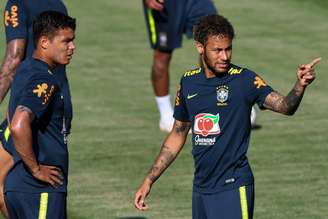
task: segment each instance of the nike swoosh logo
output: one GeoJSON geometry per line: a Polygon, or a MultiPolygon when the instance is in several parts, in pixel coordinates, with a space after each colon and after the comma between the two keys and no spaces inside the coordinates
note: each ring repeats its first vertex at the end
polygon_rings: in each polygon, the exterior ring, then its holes
{"type": "Polygon", "coordinates": [[[198,95],[198,93],[197,93],[190,95],[188,93],[187,99],[191,99],[198,95]]]}

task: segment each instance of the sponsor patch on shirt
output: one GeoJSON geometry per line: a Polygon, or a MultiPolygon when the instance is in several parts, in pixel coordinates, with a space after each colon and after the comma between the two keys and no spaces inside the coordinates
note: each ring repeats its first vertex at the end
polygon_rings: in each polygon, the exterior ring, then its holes
{"type": "Polygon", "coordinates": [[[38,84],[34,90],[33,88],[33,93],[37,95],[37,97],[41,98],[42,100],[42,105],[43,105],[47,104],[50,98],[54,92],[55,88],[53,85],[49,88],[48,84],[46,83],[41,83],[43,84],[38,84]]]}
{"type": "Polygon", "coordinates": [[[219,122],[219,118],[220,120],[219,114],[215,115],[207,113],[201,113],[197,115],[196,115],[194,123],[194,133],[197,134],[201,135],[205,137],[209,135],[219,134],[221,130],[220,131],[219,122]]]}
{"type": "Polygon", "coordinates": [[[18,7],[16,5],[12,5],[10,9],[11,10],[6,10],[4,13],[4,22],[5,26],[13,26],[11,27],[15,28],[19,25],[18,14],[18,7]]]}
{"type": "Polygon", "coordinates": [[[263,87],[267,86],[266,82],[259,76],[257,75],[254,80],[254,84],[256,87],[258,89],[262,87],[263,87]]]}

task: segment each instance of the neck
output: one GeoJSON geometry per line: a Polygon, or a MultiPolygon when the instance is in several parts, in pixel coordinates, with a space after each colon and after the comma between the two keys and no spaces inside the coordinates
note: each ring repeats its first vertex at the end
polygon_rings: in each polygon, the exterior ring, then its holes
{"type": "Polygon", "coordinates": [[[36,59],[38,59],[46,63],[47,63],[50,68],[50,69],[54,69],[55,68],[57,64],[52,61],[51,60],[50,58],[43,53],[41,52],[37,49],[36,49],[33,54],[32,57],[36,59]]]}

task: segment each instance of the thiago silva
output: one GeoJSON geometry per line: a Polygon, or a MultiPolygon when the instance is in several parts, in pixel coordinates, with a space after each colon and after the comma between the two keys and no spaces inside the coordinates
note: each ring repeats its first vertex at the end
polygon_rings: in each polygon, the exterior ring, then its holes
{"type": "Polygon", "coordinates": [[[66,218],[66,207],[68,164],[68,158],[66,118],[72,112],[66,112],[65,101],[65,91],[62,86],[63,82],[61,77],[56,77],[54,69],[59,65],[65,65],[69,63],[75,49],[74,41],[76,24],[74,19],[62,13],[54,11],[47,11],[40,14],[33,23],[33,39],[35,43],[35,48],[32,57],[26,59],[18,68],[11,89],[9,104],[9,112],[10,130],[13,144],[8,145],[14,158],[14,165],[5,179],[5,201],[9,214],[9,218],[66,218]]]}
{"type": "MultiPolygon", "coordinates": [[[[62,0],[8,0],[6,4],[3,17],[6,36],[6,52],[0,70],[0,103],[1,103],[10,87],[15,74],[17,66],[25,59],[32,56],[34,49],[34,45],[32,33],[32,24],[35,17],[44,11],[51,10],[67,14],[67,10],[62,0]]],[[[6,218],[8,215],[5,208],[2,191],[3,183],[4,179],[12,165],[13,165],[12,158],[9,153],[15,153],[6,145],[10,145],[11,139],[7,119],[1,124],[0,135],[2,146],[0,146],[0,209],[6,218]],[[3,147],[7,148],[5,151],[3,147]]],[[[54,71],[61,84],[62,90],[65,93],[64,98],[67,116],[66,117],[66,122],[67,132],[70,131],[72,116],[72,106],[70,100],[70,93],[66,75],[65,66],[62,65],[57,67],[54,71]]]]}
{"type": "Polygon", "coordinates": [[[200,68],[186,72],[182,77],[176,99],[174,116],[175,120],[174,128],[165,140],[158,156],[135,196],[135,207],[141,210],[148,209],[145,200],[153,184],[176,157],[184,144],[190,128],[192,129],[192,152],[194,159],[195,170],[194,175],[192,201],[192,214],[194,219],[247,219],[253,217],[254,195],[254,178],[247,157],[247,151],[249,143],[251,127],[250,114],[253,105],[257,104],[262,109],[267,109],[288,115],[294,114],[300,103],[306,87],[315,79],[314,65],[319,62],[320,58],[314,60],[309,64],[299,66],[297,70],[297,79],[295,85],[287,96],[283,96],[266,84],[262,78],[252,71],[231,63],[232,51],[232,41],[234,37],[234,29],[227,19],[219,15],[204,16],[194,28],[194,36],[197,50],[200,55],[202,64],[200,68]]]}

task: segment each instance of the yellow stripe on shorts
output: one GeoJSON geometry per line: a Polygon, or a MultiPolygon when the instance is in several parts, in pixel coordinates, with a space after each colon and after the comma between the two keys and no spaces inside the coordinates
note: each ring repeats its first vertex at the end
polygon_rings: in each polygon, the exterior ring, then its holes
{"type": "Polygon", "coordinates": [[[48,193],[41,193],[40,198],[40,202],[39,215],[38,219],[46,219],[47,215],[48,198],[48,193]]]}
{"type": "Polygon", "coordinates": [[[10,131],[9,126],[7,126],[4,133],[5,140],[8,141],[10,135],[10,131]]]}
{"type": "Polygon", "coordinates": [[[151,34],[151,41],[154,46],[156,43],[156,37],[157,39],[156,32],[155,22],[154,20],[151,9],[148,8],[147,10],[149,21],[150,30],[151,34]]]}
{"type": "Polygon", "coordinates": [[[248,219],[248,210],[247,201],[246,188],[247,187],[243,186],[239,188],[240,198],[241,203],[242,219],[248,219]]]}

